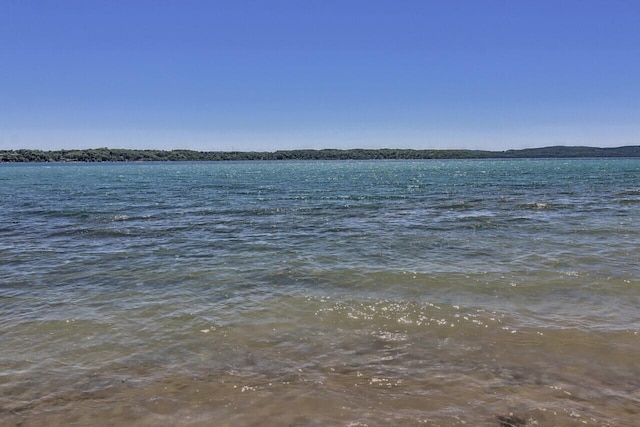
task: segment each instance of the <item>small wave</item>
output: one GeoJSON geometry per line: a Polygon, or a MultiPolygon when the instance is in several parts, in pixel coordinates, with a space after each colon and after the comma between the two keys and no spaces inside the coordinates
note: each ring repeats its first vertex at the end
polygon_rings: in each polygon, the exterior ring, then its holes
{"type": "Polygon", "coordinates": [[[391,342],[402,342],[408,340],[408,334],[395,331],[388,331],[381,330],[377,331],[371,332],[371,335],[381,340],[391,342]]]}
{"type": "Polygon", "coordinates": [[[536,210],[548,210],[552,208],[552,207],[553,206],[546,202],[531,202],[527,203],[519,204],[516,206],[521,209],[536,210]]]}
{"type": "Polygon", "coordinates": [[[554,203],[542,201],[535,202],[521,203],[514,206],[520,209],[532,211],[547,211],[568,210],[575,209],[576,205],[569,203],[554,203]]]}
{"type": "Polygon", "coordinates": [[[145,221],[151,219],[152,215],[149,214],[145,215],[136,215],[120,214],[111,215],[106,217],[101,218],[100,222],[107,223],[122,222],[145,221]]]}
{"type": "Polygon", "coordinates": [[[85,238],[101,238],[124,237],[128,237],[137,236],[142,234],[141,230],[126,228],[128,229],[99,229],[77,228],[73,228],[71,229],[63,229],[49,234],[49,237],[64,237],[69,236],[74,237],[79,236],[85,238]]]}
{"type": "Polygon", "coordinates": [[[455,210],[456,209],[467,209],[471,207],[471,205],[469,202],[461,201],[453,201],[453,202],[445,204],[438,206],[438,208],[445,209],[455,210]]]}
{"type": "Polygon", "coordinates": [[[640,196],[640,189],[626,189],[628,190],[623,190],[619,192],[616,193],[616,196],[640,196]]]}
{"type": "Polygon", "coordinates": [[[625,198],[625,199],[618,200],[621,205],[632,205],[639,204],[640,202],[640,198],[638,199],[625,198]]]}

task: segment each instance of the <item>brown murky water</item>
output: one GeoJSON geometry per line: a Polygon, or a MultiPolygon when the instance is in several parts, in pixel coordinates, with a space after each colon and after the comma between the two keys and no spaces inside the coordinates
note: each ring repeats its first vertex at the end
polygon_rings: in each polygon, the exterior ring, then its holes
{"type": "MultiPolygon", "coordinates": [[[[514,413],[535,425],[634,425],[640,412],[640,338],[634,330],[604,331],[584,330],[579,324],[527,326],[526,322],[495,310],[391,300],[339,301],[321,297],[277,297],[258,302],[249,315],[208,322],[202,314],[177,314],[175,308],[160,305],[142,319],[137,316],[121,325],[99,324],[73,319],[43,328],[37,341],[21,347],[27,359],[16,358],[2,370],[2,425],[255,425],[499,425],[496,415],[514,413]],[[146,325],[130,346],[126,324],[146,325]]],[[[37,334],[33,330],[20,333],[22,337],[37,334]]]]}

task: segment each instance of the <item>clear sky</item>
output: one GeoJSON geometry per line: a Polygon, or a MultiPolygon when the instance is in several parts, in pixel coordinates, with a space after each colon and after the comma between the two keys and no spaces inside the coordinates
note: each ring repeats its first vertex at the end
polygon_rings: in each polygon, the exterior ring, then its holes
{"type": "Polygon", "coordinates": [[[634,0],[494,0],[343,0],[79,1],[0,0],[0,149],[31,148],[48,149],[100,147],[217,150],[260,150],[311,148],[462,148],[501,149],[561,145],[619,146],[640,144],[640,1],[634,0]]]}

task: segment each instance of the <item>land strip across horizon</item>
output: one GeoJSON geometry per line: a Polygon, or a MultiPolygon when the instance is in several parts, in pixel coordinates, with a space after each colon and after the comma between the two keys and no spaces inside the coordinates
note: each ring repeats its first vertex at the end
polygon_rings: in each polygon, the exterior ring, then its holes
{"type": "Polygon", "coordinates": [[[391,148],[377,149],[308,149],[280,150],[269,152],[247,151],[202,151],[178,149],[174,150],[92,148],[88,149],[60,150],[46,151],[30,149],[0,150],[0,163],[40,162],[115,162],[138,161],[225,161],[268,160],[408,160],[431,159],[505,159],[528,158],[583,158],[606,157],[640,157],[640,145],[607,148],[580,146],[557,146],[499,151],[455,149],[395,149],[391,148]]]}

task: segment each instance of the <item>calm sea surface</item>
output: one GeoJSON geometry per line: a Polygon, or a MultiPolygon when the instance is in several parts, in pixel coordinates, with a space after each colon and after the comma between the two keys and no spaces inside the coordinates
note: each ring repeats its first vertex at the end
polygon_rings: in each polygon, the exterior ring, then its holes
{"type": "Polygon", "coordinates": [[[523,420],[528,425],[640,425],[640,159],[583,160],[306,162],[0,165],[0,425],[277,426],[491,426],[523,420]]]}

